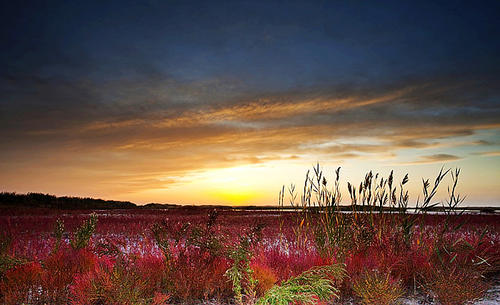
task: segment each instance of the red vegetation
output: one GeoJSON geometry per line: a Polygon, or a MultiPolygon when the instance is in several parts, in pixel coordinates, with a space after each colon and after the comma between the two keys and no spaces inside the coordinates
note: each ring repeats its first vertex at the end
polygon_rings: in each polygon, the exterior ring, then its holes
{"type": "Polygon", "coordinates": [[[255,263],[250,266],[253,271],[253,276],[257,281],[257,288],[256,290],[257,296],[261,296],[274,285],[277,283],[277,278],[275,274],[271,268],[255,263]]]}
{"type": "MultiPolygon", "coordinates": [[[[234,297],[232,283],[225,274],[234,262],[228,253],[255,224],[263,224],[262,239],[250,248],[251,254],[250,266],[252,277],[256,280],[255,293],[258,298],[273,286],[314,266],[331,264],[340,261],[338,257],[321,254],[314,243],[314,231],[307,232],[309,239],[299,241],[293,228],[297,222],[291,214],[279,215],[273,212],[219,212],[217,219],[209,219],[206,212],[186,214],[181,212],[160,210],[109,211],[98,213],[98,224],[89,244],[81,249],[73,249],[70,241],[75,231],[89,215],[75,211],[65,214],[52,212],[48,215],[17,214],[12,209],[9,215],[0,215],[0,226],[6,229],[1,243],[6,245],[0,254],[0,304],[167,304],[212,299],[227,301],[234,297]],[[52,232],[58,217],[64,222],[65,231],[56,250],[57,239],[52,232]],[[153,234],[153,224],[164,224],[165,231],[163,249],[153,234]]],[[[488,287],[486,277],[500,270],[500,216],[466,216],[453,218],[450,226],[467,222],[455,230],[443,230],[443,215],[426,215],[420,219],[409,241],[405,241],[395,226],[389,224],[388,218],[375,221],[376,225],[368,228],[368,221],[359,221],[352,231],[358,241],[346,251],[342,259],[349,276],[339,286],[343,297],[353,297],[367,304],[377,304],[374,300],[394,300],[403,292],[419,291],[437,299],[443,304],[459,304],[480,297],[488,287]]]]}

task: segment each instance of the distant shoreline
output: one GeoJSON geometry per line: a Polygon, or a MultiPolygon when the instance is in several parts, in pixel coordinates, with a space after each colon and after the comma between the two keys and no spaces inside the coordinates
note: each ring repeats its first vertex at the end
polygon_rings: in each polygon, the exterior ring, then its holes
{"type": "MultiPolygon", "coordinates": [[[[122,201],[75,197],[63,196],[59,197],[54,195],[38,193],[33,193],[21,194],[9,192],[0,192],[0,208],[44,208],[66,210],[84,210],[91,209],[98,210],[121,209],[169,209],[200,210],[213,209],[241,211],[294,211],[301,210],[303,208],[287,206],[282,207],[276,206],[261,206],[251,205],[239,206],[217,205],[191,205],[150,203],[142,205],[138,205],[129,201],[122,201]]],[[[454,210],[460,212],[479,213],[500,213],[500,206],[475,206],[473,207],[459,207],[454,210]]],[[[337,207],[337,211],[346,212],[352,211],[352,206],[348,205],[342,205],[337,207]]],[[[435,213],[446,212],[443,207],[436,206],[427,210],[429,212],[435,213]]],[[[388,207],[384,207],[380,210],[385,213],[402,211],[402,209],[388,207]]],[[[360,205],[356,205],[356,211],[361,212],[369,211],[369,207],[360,205]]],[[[410,206],[407,210],[409,213],[415,209],[410,206]]],[[[321,210],[317,207],[310,207],[311,210],[321,210]]],[[[377,207],[377,212],[381,209],[377,207]]]]}

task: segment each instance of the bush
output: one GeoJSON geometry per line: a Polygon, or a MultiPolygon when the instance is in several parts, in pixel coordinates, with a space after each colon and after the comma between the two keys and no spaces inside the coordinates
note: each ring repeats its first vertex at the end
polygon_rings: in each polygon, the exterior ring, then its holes
{"type": "Polygon", "coordinates": [[[463,269],[457,270],[445,271],[435,271],[427,281],[427,288],[436,299],[443,305],[459,305],[471,302],[482,297],[487,290],[488,286],[477,273],[472,270],[463,269]]]}
{"type": "Polygon", "coordinates": [[[87,249],[74,249],[66,245],[66,247],[61,247],[57,252],[53,253],[42,262],[44,271],[42,278],[42,283],[41,287],[43,292],[43,297],[45,301],[51,304],[65,304],[69,296],[69,287],[77,275],[88,272],[93,269],[94,269],[97,264],[97,256],[87,249]]]}
{"type": "Polygon", "coordinates": [[[273,287],[261,298],[257,302],[258,305],[286,305],[299,303],[304,304],[313,304],[319,301],[329,301],[338,297],[339,290],[335,287],[335,281],[341,281],[345,275],[345,269],[340,263],[335,265],[322,266],[312,268],[295,277],[293,277],[282,283],[273,287]]]}
{"type": "Polygon", "coordinates": [[[3,280],[0,284],[0,290],[2,294],[3,300],[2,304],[8,305],[27,304],[31,304],[40,299],[39,288],[42,282],[43,269],[39,263],[28,263],[19,265],[11,269],[6,272],[3,280]]]}
{"type": "Polygon", "coordinates": [[[226,271],[230,266],[230,261],[223,257],[213,257],[210,254],[199,249],[192,248],[182,252],[171,261],[167,270],[167,275],[169,284],[167,287],[173,298],[180,301],[188,301],[215,298],[224,298],[229,297],[232,293],[232,289],[231,284],[225,276],[226,271]]]}
{"type": "Polygon", "coordinates": [[[170,293],[174,300],[185,301],[214,298],[227,298],[232,294],[231,284],[225,276],[226,271],[231,267],[230,261],[226,256],[226,236],[219,233],[215,230],[214,225],[218,214],[211,212],[205,225],[193,225],[189,223],[173,222],[166,221],[152,225],[152,232],[156,243],[164,255],[165,259],[166,290],[170,293]]]}
{"type": "Polygon", "coordinates": [[[262,296],[271,288],[276,284],[277,278],[273,271],[269,267],[254,263],[250,266],[253,271],[253,278],[257,281],[256,292],[258,297],[262,296]]]}
{"type": "Polygon", "coordinates": [[[376,271],[369,271],[365,273],[358,279],[354,281],[353,290],[357,296],[361,298],[362,303],[368,305],[386,305],[395,304],[398,299],[403,295],[403,292],[400,281],[393,279],[389,273],[383,274],[375,270],[376,271]]]}
{"type": "Polygon", "coordinates": [[[156,293],[165,291],[168,285],[169,281],[166,265],[164,258],[160,256],[146,255],[144,256],[138,257],[133,260],[132,265],[139,278],[143,279],[144,283],[144,293],[147,295],[153,295],[156,293]]]}
{"type": "MultiPolygon", "coordinates": [[[[75,249],[80,249],[85,248],[88,244],[92,235],[95,231],[97,220],[97,214],[91,214],[89,219],[84,222],[74,233],[71,242],[71,246],[75,249]]],[[[56,228],[60,226],[58,221],[56,228]]]]}
{"type": "Polygon", "coordinates": [[[130,269],[124,261],[113,262],[112,260],[102,259],[91,271],[77,275],[72,286],[70,287],[72,304],[77,305],[134,305],[147,304],[144,292],[144,282],[134,271],[130,269]]]}

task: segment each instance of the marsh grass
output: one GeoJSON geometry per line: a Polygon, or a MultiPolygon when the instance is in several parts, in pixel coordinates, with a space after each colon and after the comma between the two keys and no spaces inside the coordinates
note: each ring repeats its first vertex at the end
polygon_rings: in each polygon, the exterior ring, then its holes
{"type": "MultiPolygon", "coordinates": [[[[405,187],[409,180],[407,173],[398,184],[395,183],[393,170],[386,178],[377,173],[369,171],[358,187],[347,181],[347,189],[350,201],[350,213],[340,213],[342,194],[340,190],[340,167],[336,169],[332,186],[329,182],[318,162],[313,168],[312,172],[307,170],[302,193],[298,203],[296,190],[293,184],[288,188],[288,201],[290,206],[299,209],[295,222],[294,230],[298,244],[307,244],[312,232],[317,249],[325,256],[334,256],[341,262],[346,253],[352,249],[360,246],[356,241],[369,244],[374,238],[381,239],[384,234],[389,234],[395,226],[407,246],[410,244],[415,227],[427,212],[440,205],[447,216],[442,235],[450,229],[457,230],[463,223],[449,229],[450,218],[459,214],[455,209],[466,199],[457,193],[458,178],[460,173],[459,168],[454,171],[441,169],[437,175],[431,187],[430,179],[422,180],[422,196],[417,198],[414,207],[409,206],[410,197],[408,191],[405,187]],[[449,173],[452,177],[452,186],[448,187],[449,199],[442,203],[433,201],[443,180],[449,173]]],[[[285,207],[285,189],[284,185],[279,194],[279,205],[281,209],[285,207]]]]}
{"type": "MultiPolygon", "coordinates": [[[[411,207],[409,193],[406,188],[409,178],[407,174],[397,183],[392,170],[386,178],[370,170],[358,186],[347,181],[347,190],[349,201],[349,212],[345,214],[345,207],[341,207],[342,194],[339,182],[340,168],[336,169],[331,184],[318,163],[311,170],[307,171],[302,194],[298,196],[293,185],[289,187],[290,205],[301,210],[296,214],[295,231],[298,242],[313,241],[320,254],[325,257],[333,257],[336,262],[345,262],[348,257],[351,262],[359,260],[355,257],[377,248],[380,252],[372,257],[365,257],[366,262],[360,262],[376,268],[350,279],[352,291],[366,304],[394,304],[403,294],[402,282],[392,276],[404,270],[405,283],[412,283],[414,292],[418,287],[426,291],[431,291],[442,304],[459,304],[473,300],[482,294],[487,286],[484,277],[487,271],[493,269],[491,262],[498,266],[494,257],[485,252],[482,242],[485,232],[480,235],[474,246],[463,238],[453,239],[453,235],[465,225],[466,221],[460,217],[463,212],[456,209],[466,199],[459,194],[457,188],[461,169],[440,169],[434,180],[422,179],[422,193],[411,207]],[[427,213],[439,207],[444,214],[444,221],[431,233],[433,242],[428,249],[421,247],[423,235],[426,231],[424,223],[427,213]],[[434,200],[444,180],[447,176],[451,176],[451,184],[448,188],[448,198],[441,202],[434,200]],[[401,257],[410,254],[420,260],[420,266],[400,266],[414,262],[406,262],[401,257]],[[466,277],[473,278],[477,284],[477,289],[467,289],[466,277]],[[431,257],[431,261],[425,260],[426,255],[431,257]],[[446,291],[445,286],[449,285],[450,289],[446,291]],[[296,198],[300,198],[300,202],[296,202],[296,198]]],[[[282,187],[279,203],[282,208],[286,199],[282,187]]],[[[364,267],[360,265],[357,270],[364,267]]]]}
{"type": "Polygon", "coordinates": [[[96,228],[96,217],[55,214],[44,230],[33,225],[33,216],[16,217],[16,228],[6,224],[7,231],[0,233],[0,304],[158,304],[197,304],[203,300],[241,305],[268,304],[319,304],[348,301],[367,304],[397,304],[401,295],[413,293],[426,294],[443,304],[465,304],[480,297],[488,287],[488,277],[500,271],[498,220],[497,216],[461,215],[457,208],[464,199],[458,192],[459,170],[440,170],[435,179],[422,180],[422,193],[412,205],[407,189],[408,174],[399,179],[392,172],[386,177],[369,171],[359,184],[349,182],[346,189],[340,183],[340,168],[335,169],[333,178],[328,178],[317,163],[306,175],[303,187],[283,187],[279,192],[280,214],[261,212],[252,214],[247,211],[209,210],[172,210],[162,215],[157,210],[146,216],[136,211],[99,218],[99,234],[91,238],[96,228]],[[436,202],[435,198],[441,185],[451,175],[451,181],[446,202],[436,202]],[[435,216],[428,212],[438,207],[445,213],[435,216]],[[292,206],[297,212],[285,211],[286,205],[292,206]],[[26,256],[19,247],[31,250],[26,256]],[[77,229],[65,233],[65,226],[77,229]],[[22,235],[33,230],[29,238],[22,235]]]}
{"type": "Polygon", "coordinates": [[[389,273],[383,274],[375,270],[376,271],[367,271],[358,279],[353,283],[353,291],[361,300],[364,305],[388,305],[397,304],[398,299],[404,295],[404,292],[400,281],[393,279],[389,273]]]}
{"type": "Polygon", "coordinates": [[[306,271],[295,277],[290,278],[279,285],[274,286],[261,298],[257,301],[256,305],[277,305],[300,304],[316,304],[317,301],[329,301],[339,297],[339,291],[335,284],[335,281],[341,281],[346,276],[343,264],[335,264],[324,266],[314,267],[306,271]]]}

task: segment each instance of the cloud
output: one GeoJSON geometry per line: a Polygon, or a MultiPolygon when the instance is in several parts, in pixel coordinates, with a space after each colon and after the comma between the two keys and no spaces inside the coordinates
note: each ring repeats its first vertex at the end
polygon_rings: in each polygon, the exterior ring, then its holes
{"type": "MultiPolygon", "coordinates": [[[[165,176],[184,177],[197,170],[268,162],[274,160],[288,160],[289,156],[315,155],[334,160],[369,158],[377,160],[395,159],[399,150],[446,149],[458,137],[475,135],[478,131],[489,129],[496,133],[500,128],[500,106],[491,98],[493,89],[489,80],[484,80],[479,87],[477,81],[453,80],[451,76],[430,80],[409,80],[388,86],[362,87],[339,85],[312,87],[287,91],[267,92],[247,90],[238,80],[218,79],[188,82],[161,76],[132,80],[120,80],[98,83],[87,80],[66,80],[19,76],[2,80],[0,134],[6,147],[0,151],[1,182],[6,183],[22,175],[30,176],[33,183],[43,184],[48,172],[53,181],[69,180],[75,184],[85,177],[91,185],[115,186],[115,191],[140,191],[150,187],[164,187],[176,183],[182,183],[182,179],[160,180],[165,176]]],[[[458,156],[443,153],[425,156],[411,164],[433,163],[460,160],[458,156]]]]}
{"type": "Polygon", "coordinates": [[[483,151],[485,152],[480,152],[474,154],[481,156],[492,157],[500,156],[500,151],[483,151]]]}
{"type": "Polygon", "coordinates": [[[458,156],[449,154],[443,154],[445,153],[441,154],[428,155],[420,157],[420,159],[415,161],[404,163],[402,164],[409,164],[407,165],[416,164],[420,164],[439,163],[443,163],[461,160],[462,158],[458,156]]]}
{"type": "Polygon", "coordinates": [[[489,146],[496,145],[495,143],[490,141],[484,140],[476,140],[478,141],[474,141],[473,144],[476,145],[485,146],[489,146]]]}

